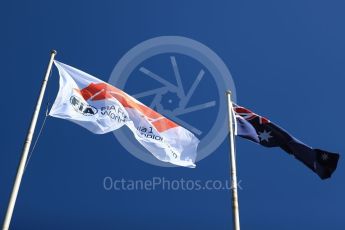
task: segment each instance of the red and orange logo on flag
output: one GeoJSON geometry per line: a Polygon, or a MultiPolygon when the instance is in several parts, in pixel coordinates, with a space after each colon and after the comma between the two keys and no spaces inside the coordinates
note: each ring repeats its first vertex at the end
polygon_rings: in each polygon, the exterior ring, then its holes
{"type": "Polygon", "coordinates": [[[134,109],[142,114],[142,115],[149,120],[152,125],[156,128],[158,132],[163,132],[169,129],[180,126],[179,125],[168,119],[163,116],[150,108],[140,103],[122,91],[113,86],[106,83],[90,83],[88,86],[78,91],[85,100],[89,100],[93,101],[104,100],[114,98],[118,100],[125,108],[129,108],[134,109]]]}

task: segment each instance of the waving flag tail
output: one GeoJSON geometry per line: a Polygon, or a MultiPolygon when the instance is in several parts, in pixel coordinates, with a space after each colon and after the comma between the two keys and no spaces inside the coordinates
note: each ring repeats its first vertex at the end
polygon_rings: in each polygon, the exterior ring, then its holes
{"type": "Polygon", "coordinates": [[[266,118],[262,117],[243,107],[242,107],[235,104],[233,105],[236,116],[237,126],[237,135],[255,142],[267,147],[280,147],[288,153],[291,154],[313,171],[322,179],[329,178],[336,169],[339,158],[339,154],[312,148],[303,143],[278,126],[273,123],[266,118]]]}

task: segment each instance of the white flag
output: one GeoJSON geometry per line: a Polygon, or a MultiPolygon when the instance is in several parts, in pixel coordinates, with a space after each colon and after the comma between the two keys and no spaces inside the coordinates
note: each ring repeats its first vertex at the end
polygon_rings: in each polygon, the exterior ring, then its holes
{"type": "Polygon", "coordinates": [[[58,94],[49,114],[52,116],[69,120],[82,126],[92,132],[98,134],[102,134],[113,131],[125,125],[133,132],[135,138],[150,152],[159,160],[181,166],[191,167],[195,167],[195,161],[197,148],[199,141],[191,132],[171,121],[127,94],[121,90],[101,80],[88,74],[58,61],[53,61],[58,69],[60,77],[60,86],[58,94]]]}

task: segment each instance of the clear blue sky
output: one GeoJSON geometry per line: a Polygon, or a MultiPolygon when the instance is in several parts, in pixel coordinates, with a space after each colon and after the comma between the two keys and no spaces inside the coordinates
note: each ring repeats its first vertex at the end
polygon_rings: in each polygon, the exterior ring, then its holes
{"type": "MultiPolygon", "coordinates": [[[[4,215],[28,125],[48,59],[50,48],[58,50],[57,59],[95,75],[107,81],[117,61],[132,47],[147,39],[164,35],[177,35],[192,38],[205,44],[217,53],[229,67],[236,85],[238,103],[264,115],[309,145],[335,152],[344,152],[343,132],[345,125],[339,116],[345,112],[343,106],[345,75],[344,61],[345,45],[344,16],[344,1],[296,0],[282,1],[137,1],[49,1],[3,1],[0,11],[0,48],[2,91],[1,109],[0,194],[0,217],[4,215]]],[[[229,175],[228,141],[224,142],[212,155],[199,162],[196,169],[154,167],[137,159],[127,152],[112,135],[95,135],[67,121],[49,118],[38,145],[25,174],[13,218],[13,229],[206,229],[232,229],[230,191],[106,191],[103,187],[103,177],[121,178],[139,180],[162,177],[172,180],[183,178],[187,180],[227,180],[229,175]]],[[[331,179],[323,181],[303,165],[279,149],[268,149],[237,138],[238,174],[243,190],[239,191],[241,224],[243,229],[324,229],[341,230],[345,224],[343,216],[345,187],[342,179],[345,174],[342,157],[336,171],[331,179]]],[[[55,69],[48,85],[45,102],[53,102],[58,88],[58,77],[55,69]]],[[[207,93],[210,89],[206,86],[202,89],[207,93]]],[[[202,114],[194,119],[205,119],[202,114]]]]}

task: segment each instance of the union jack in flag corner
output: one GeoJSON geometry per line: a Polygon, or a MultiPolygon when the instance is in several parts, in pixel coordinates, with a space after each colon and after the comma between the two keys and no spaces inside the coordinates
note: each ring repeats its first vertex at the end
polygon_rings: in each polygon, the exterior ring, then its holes
{"type": "Polygon", "coordinates": [[[336,169],[339,158],[339,154],[312,148],[303,143],[291,135],[283,129],[273,123],[266,118],[262,117],[243,107],[233,104],[233,108],[235,113],[237,125],[237,135],[255,142],[266,147],[279,147],[295,157],[318,175],[322,179],[328,179],[336,169]]]}

